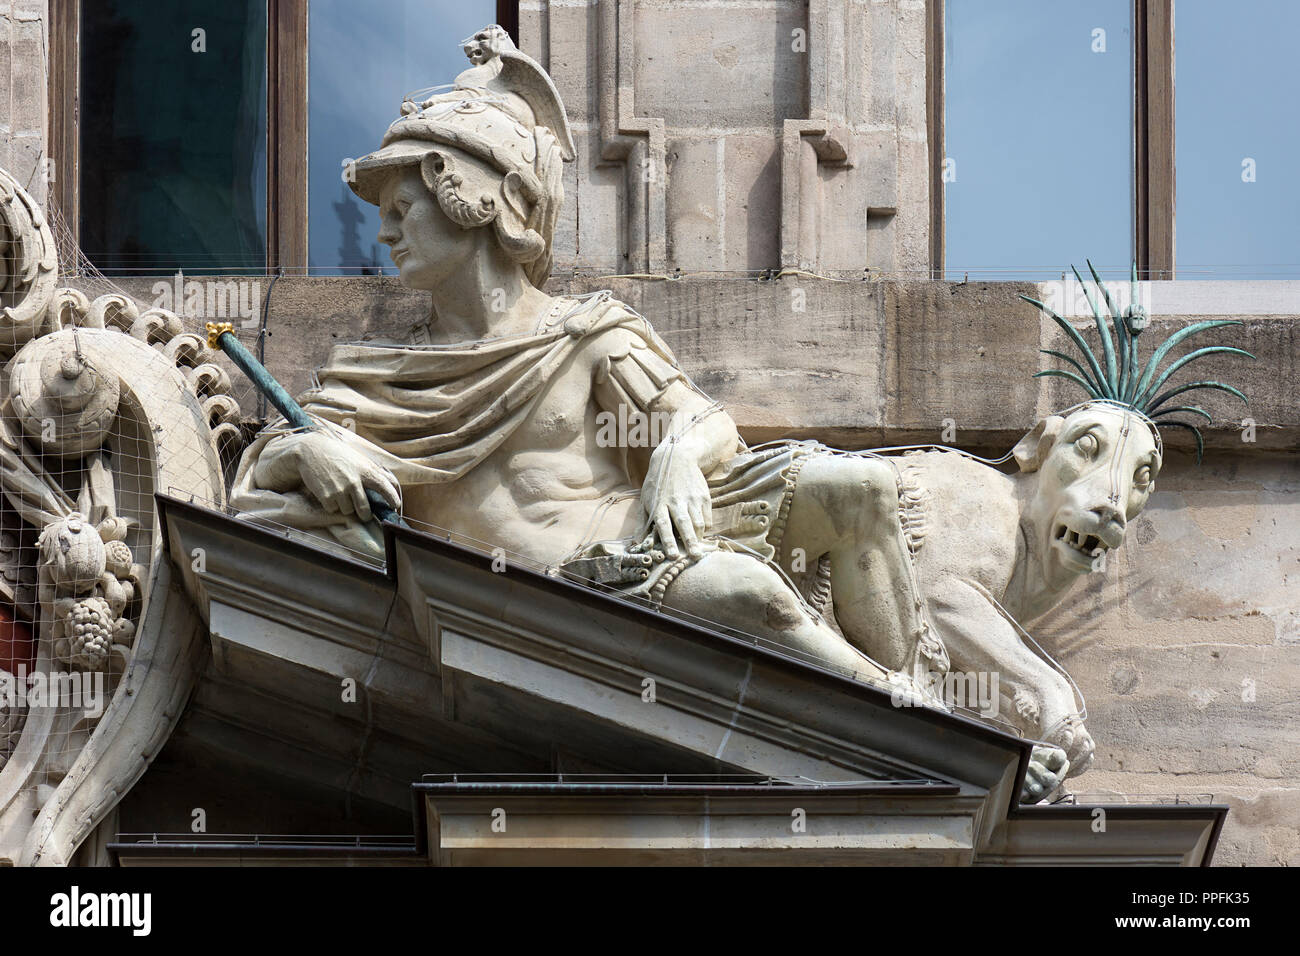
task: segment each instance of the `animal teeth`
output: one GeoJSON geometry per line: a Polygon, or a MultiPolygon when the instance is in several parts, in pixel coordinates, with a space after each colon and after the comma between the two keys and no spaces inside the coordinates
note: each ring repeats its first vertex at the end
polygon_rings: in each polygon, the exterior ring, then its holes
{"type": "Polygon", "coordinates": [[[1061,540],[1075,550],[1090,557],[1095,557],[1108,549],[1108,545],[1097,536],[1074,531],[1066,527],[1062,527],[1056,535],[1057,539],[1061,540]]]}

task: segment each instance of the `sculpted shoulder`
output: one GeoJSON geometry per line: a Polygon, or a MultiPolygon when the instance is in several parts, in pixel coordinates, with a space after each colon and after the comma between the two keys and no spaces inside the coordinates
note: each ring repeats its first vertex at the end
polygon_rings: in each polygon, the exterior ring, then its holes
{"type": "Polygon", "coordinates": [[[1019,510],[1015,482],[1007,475],[957,452],[930,451],[906,455],[899,460],[903,483],[903,526],[917,548],[917,559],[935,572],[973,580],[991,589],[1001,590],[1014,570],[1018,538],[1019,510]]]}

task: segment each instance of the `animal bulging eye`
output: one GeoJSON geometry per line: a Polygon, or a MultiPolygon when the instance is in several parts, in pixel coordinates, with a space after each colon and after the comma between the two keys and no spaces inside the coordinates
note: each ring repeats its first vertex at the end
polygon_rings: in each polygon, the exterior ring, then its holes
{"type": "Polygon", "coordinates": [[[1092,433],[1086,433],[1078,438],[1075,442],[1076,449],[1087,458],[1091,458],[1096,455],[1099,448],[1099,444],[1097,438],[1092,433]]]}
{"type": "Polygon", "coordinates": [[[1144,465],[1137,469],[1134,475],[1134,483],[1137,488],[1144,489],[1149,487],[1153,479],[1152,467],[1144,465]]]}

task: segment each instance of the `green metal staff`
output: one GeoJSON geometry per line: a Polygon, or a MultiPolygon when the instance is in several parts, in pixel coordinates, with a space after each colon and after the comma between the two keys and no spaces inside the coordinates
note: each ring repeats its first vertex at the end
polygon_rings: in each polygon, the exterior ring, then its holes
{"type": "MultiPolygon", "coordinates": [[[[234,336],[232,323],[220,323],[208,322],[206,326],[208,337],[208,347],[214,349],[219,347],[277,409],[291,426],[296,428],[313,429],[317,427],[301,407],[269,372],[234,336]]],[[[390,522],[406,528],[405,523],[398,512],[375,490],[366,487],[365,493],[374,517],[381,522],[390,522]]]]}

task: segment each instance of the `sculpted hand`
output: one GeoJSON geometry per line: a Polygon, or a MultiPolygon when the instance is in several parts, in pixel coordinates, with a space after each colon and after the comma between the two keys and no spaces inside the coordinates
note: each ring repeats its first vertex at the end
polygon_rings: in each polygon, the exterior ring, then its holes
{"type": "Polygon", "coordinates": [[[641,503],[652,531],[657,534],[664,552],[673,559],[680,556],[679,540],[693,561],[704,554],[701,538],[711,525],[711,499],[707,483],[695,458],[680,445],[664,442],[652,454],[648,474],[641,491],[641,503]]]}
{"type": "Polygon", "coordinates": [[[376,491],[395,509],[399,507],[401,494],[387,471],[339,439],[325,432],[313,431],[297,436],[293,454],[303,489],[328,512],[355,515],[363,522],[371,519],[371,509],[366,497],[366,488],[376,491]]]}
{"type": "Polygon", "coordinates": [[[1020,799],[1020,803],[1037,803],[1057,789],[1065,778],[1070,766],[1064,751],[1057,747],[1045,746],[1035,746],[1032,752],[1020,799]]]}

